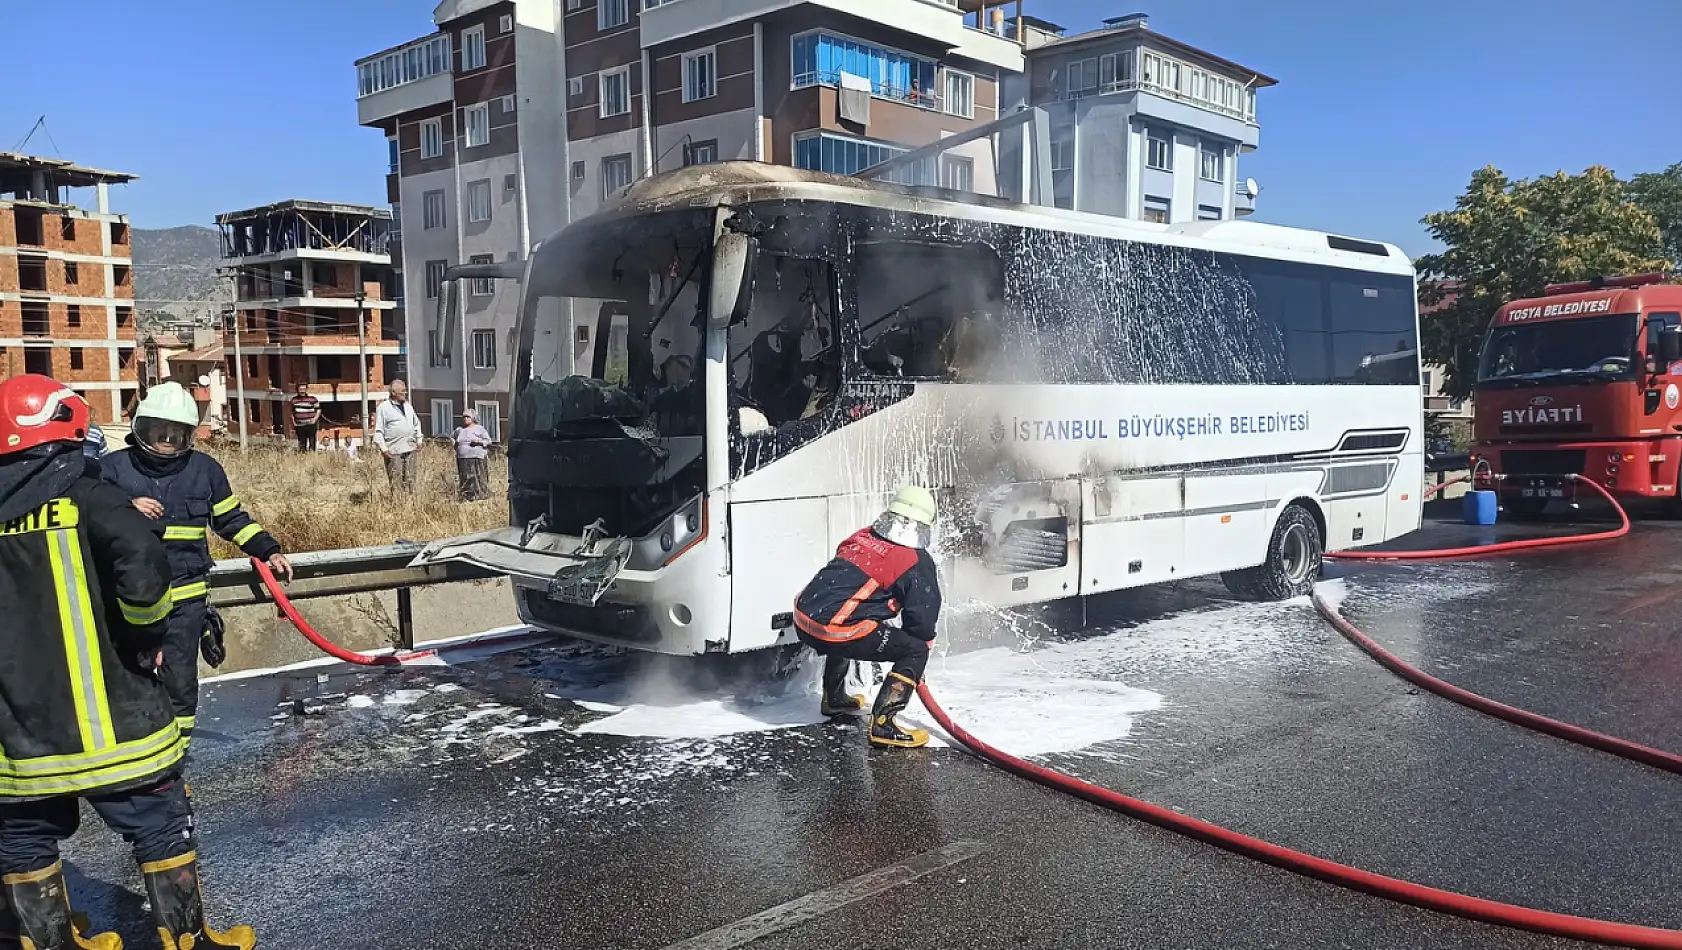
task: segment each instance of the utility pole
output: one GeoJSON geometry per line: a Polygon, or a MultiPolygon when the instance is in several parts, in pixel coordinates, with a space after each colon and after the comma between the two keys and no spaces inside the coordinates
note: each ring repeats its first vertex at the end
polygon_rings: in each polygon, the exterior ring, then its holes
{"type": "Polygon", "coordinates": [[[238,418],[239,446],[243,453],[247,448],[247,415],[245,401],[245,383],[244,362],[241,351],[240,334],[242,320],[239,305],[237,270],[229,273],[234,290],[234,300],[232,312],[236,386],[235,405],[238,418]]]}
{"type": "Polygon", "coordinates": [[[367,446],[369,442],[368,395],[368,369],[366,327],[365,288],[360,283],[356,294],[359,365],[360,401],[360,419],[362,446],[367,446]]]}

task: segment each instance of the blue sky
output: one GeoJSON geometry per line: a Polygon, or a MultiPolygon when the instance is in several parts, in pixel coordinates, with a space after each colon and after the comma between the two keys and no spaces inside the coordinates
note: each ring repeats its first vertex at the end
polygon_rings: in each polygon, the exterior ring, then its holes
{"type": "MultiPolygon", "coordinates": [[[[1277,77],[1282,82],[1257,96],[1262,146],[1243,160],[1242,173],[1262,184],[1257,219],[1397,242],[1413,255],[1432,249],[1418,218],[1451,205],[1474,169],[1489,162],[1518,177],[1604,164],[1625,176],[1682,161],[1682,6],[1678,0],[1415,0],[1409,4],[1343,0],[1175,0],[1156,8],[1075,0],[1028,0],[1028,11],[1078,31],[1105,17],[1140,10],[1151,14],[1151,28],[1277,77]]],[[[266,4],[187,0],[152,5],[125,0],[82,0],[72,18],[99,28],[77,31],[60,5],[29,3],[8,12],[7,36],[56,38],[11,45],[0,63],[0,149],[12,149],[44,112],[48,122],[27,149],[139,174],[142,179],[115,192],[113,202],[141,228],[210,222],[216,213],[290,197],[382,202],[385,147],[381,134],[355,124],[354,59],[429,31],[431,0],[281,0],[266,4]]]]}

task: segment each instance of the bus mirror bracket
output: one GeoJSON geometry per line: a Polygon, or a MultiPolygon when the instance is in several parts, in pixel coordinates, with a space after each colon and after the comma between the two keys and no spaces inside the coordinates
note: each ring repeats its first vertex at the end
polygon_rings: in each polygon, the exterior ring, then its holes
{"type": "Polygon", "coordinates": [[[710,283],[709,318],[715,327],[730,327],[746,321],[750,311],[758,243],[753,236],[727,228],[720,231],[714,244],[713,265],[710,283]]]}

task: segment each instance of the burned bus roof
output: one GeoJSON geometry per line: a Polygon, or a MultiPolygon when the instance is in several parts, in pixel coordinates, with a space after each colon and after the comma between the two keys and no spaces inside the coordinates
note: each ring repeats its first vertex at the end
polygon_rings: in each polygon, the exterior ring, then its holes
{"type": "Polygon", "coordinates": [[[1355,240],[1323,232],[1244,221],[1202,221],[1162,224],[1022,203],[1001,198],[928,186],[911,186],[750,161],[731,161],[690,166],[638,180],[594,215],[568,227],[587,227],[591,222],[689,208],[744,205],[771,201],[810,201],[869,206],[891,210],[988,221],[1031,228],[1060,230],[1090,235],[1302,261],[1382,273],[1414,276],[1412,263],[1402,250],[1392,244],[1355,240]]]}

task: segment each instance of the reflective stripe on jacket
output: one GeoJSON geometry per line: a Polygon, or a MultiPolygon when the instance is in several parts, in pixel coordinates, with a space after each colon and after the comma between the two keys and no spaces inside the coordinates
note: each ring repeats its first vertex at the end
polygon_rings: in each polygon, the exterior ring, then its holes
{"type": "Polygon", "coordinates": [[[66,494],[21,517],[0,524],[0,609],[7,619],[0,629],[0,801],[101,793],[146,785],[175,770],[187,750],[162,683],[148,665],[162,643],[171,607],[168,558],[150,524],[119,491],[90,477],[75,482],[66,494]]]}
{"type": "Polygon", "coordinates": [[[154,476],[133,447],[109,454],[102,461],[101,477],[134,498],[153,497],[164,506],[164,517],[152,524],[165,543],[174,579],[174,600],[183,600],[204,596],[208,588],[205,581],[214,562],[210,554],[207,528],[243,550],[246,555],[266,560],[282,548],[243,508],[231,489],[224,469],[216,460],[199,451],[190,452],[178,470],[154,476]]]}
{"type": "Polygon", "coordinates": [[[844,540],[834,558],[812,578],[795,602],[794,618],[797,628],[813,638],[831,642],[844,642],[863,638],[875,632],[882,622],[898,617],[907,633],[932,642],[941,605],[937,568],[928,552],[888,542],[867,527],[844,540]]]}

